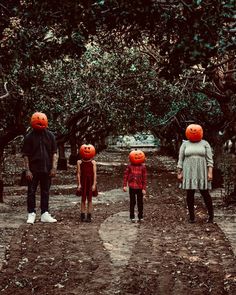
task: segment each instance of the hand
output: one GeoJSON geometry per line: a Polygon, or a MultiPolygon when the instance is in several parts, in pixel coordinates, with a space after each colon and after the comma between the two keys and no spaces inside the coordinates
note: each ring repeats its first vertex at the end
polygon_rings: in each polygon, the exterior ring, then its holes
{"type": "Polygon", "coordinates": [[[33,175],[30,170],[26,170],[26,179],[29,181],[31,181],[33,177],[33,175]]]}
{"type": "Polygon", "coordinates": [[[96,185],[94,183],[92,186],[92,191],[95,191],[96,189],[96,185]]]}
{"type": "Polygon", "coordinates": [[[127,191],[127,187],[123,187],[123,191],[126,192],[127,191]]]}
{"type": "Polygon", "coordinates": [[[52,168],[50,172],[50,177],[55,177],[56,176],[56,172],[57,172],[55,168],[52,168]]]}
{"type": "Polygon", "coordinates": [[[213,175],[212,171],[208,171],[208,181],[212,181],[213,179],[213,175]]]}
{"type": "Polygon", "coordinates": [[[77,191],[81,191],[81,185],[78,185],[77,187],[77,191]]]}
{"type": "Polygon", "coordinates": [[[183,173],[184,172],[180,171],[177,173],[177,177],[178,181],[182,182],[183,178],[183,173]]]}
{"type": "Polygon", "coordinates": [[[146,190],[143,189],[142,192],[144,197],[146,194],[146,190]]]}

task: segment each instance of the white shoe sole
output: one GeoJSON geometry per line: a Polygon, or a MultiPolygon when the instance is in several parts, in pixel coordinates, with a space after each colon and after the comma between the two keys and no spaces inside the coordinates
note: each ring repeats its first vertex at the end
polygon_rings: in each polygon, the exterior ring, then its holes
{"type": "Polygon", "coordinates": [[[41,220],[41,221],[41,222],[46,223],[56,223],[58,221],[56,220],[51,221],[41,220]]]}

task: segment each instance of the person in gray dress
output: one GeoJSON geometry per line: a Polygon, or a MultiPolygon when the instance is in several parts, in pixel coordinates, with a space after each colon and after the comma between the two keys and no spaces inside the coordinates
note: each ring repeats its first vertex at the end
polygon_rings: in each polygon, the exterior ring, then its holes
{"type": "Polygon", "coordinates": [[[184,140],[181,146],[179,151],[179,155],[177,167],[177,179],[181,182],[180,187],[187,191],[187,203],[189,214],[189,223],[195,223],[194,204],[194,198],[195,190],[199,190],[204,199],[205,204],[207,208],[209,216],[208,220],[209,224],[213,222],[214,215],[213,208],[212,199],[209,191],[212,187],[211,183],[213,176],[213,159],[212,150],[210,145],[207,141],[202,139],[203,135],[203,131],[201,125],[192,124],[187,127],[186,132],[186,136],[188,140],[184,140]],[[197,131],[199,128],[200,132],[198,134],[196,133],[187,132],[191,129],[197,131]],[[196,126],[196,130],[194,129],[196,126]]]}

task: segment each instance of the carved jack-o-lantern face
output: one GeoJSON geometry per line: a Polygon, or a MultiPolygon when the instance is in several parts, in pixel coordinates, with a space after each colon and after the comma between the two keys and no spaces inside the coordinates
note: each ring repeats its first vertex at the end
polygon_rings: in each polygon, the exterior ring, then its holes
{"type": "Polygon", "coordinates": [[[37,112],[33,114],[31,118],[31,125],[33,129],[39,130],[43,130],[48,127],[48,121],[47,117],[44,113],[38,112],[37,112]]]}
{"type": "Polygon", "coordinates": [[[83,159],[90,159],[94,157],[96,153],[96,151],[93,145],[89,144],[83,144],[80,148],[80,154],[83,159]]]}
{"type": "Polygon", "coordinates": [[[139,164],[144,163],[145,159],[145,155],[143,151],[139,150],[133,150],[135,151],[131,151],[129,155],[130,162],[133,164],[139,164]]]}
{"type": "Polygon", "coordinates": [[[185,133],[188,140],[192,142],[197,142],[202,140],[203,136],[203,130],[201,126],[197,124],[190,124],[186,129],[185,133]]]}

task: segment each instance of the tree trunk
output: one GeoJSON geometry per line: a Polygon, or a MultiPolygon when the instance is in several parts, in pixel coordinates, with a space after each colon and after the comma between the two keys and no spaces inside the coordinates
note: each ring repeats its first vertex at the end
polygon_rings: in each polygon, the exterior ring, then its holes
{"type": "Polygon", "coordinates": [[[0,149],[0,203],[1,203],[5,202],[3,200],[3,149],[0,149]]]}
{"type": "Polygon", "coordinates": [[[77,148],[76,139],[76,135],[72,135],[74,136],[71,136],[70,141],[71,153],[69,159],[69,164],[72,165],[76,165],[77,161],[77,148]]]}
{"type": "Polygon", "coordinates": [[[57,167],[58,170],[67,170],[67,160],[65,154],[65,148],[64,143],[59,143],[61,144],[58,144],[59,155],[57,167]]]}
{"type": "Polygon", "coordinates": [[[3,182],[4,181],[0,180],[0,203],[1,203],[5,202],[3,200],[3,182]]]}

